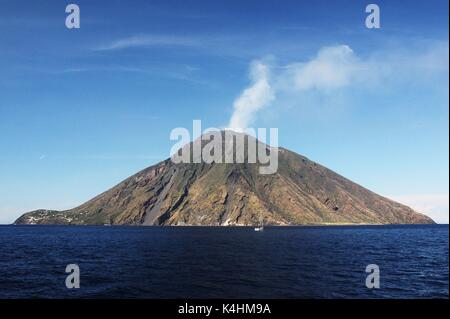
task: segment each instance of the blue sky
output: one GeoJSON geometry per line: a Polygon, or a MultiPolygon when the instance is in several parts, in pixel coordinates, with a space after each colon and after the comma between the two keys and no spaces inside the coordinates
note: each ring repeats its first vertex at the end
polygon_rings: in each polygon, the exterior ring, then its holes
{"type": "Polygon", "coordinates": [[[204,126],[226,127],[233,114],[233,106],[243,91],[253,85],[249,74],[257,63],[266,66],[274,99],[252,114],[249,124],[253,127],[278,127],[280,145],[309,157],[375,192],[408,204],[442,222],[448,222],[449,165],[448,18],[448,1],[376,1],[381,10],[381,29],[365,28],[365,1],[162,1],[73,1],[81,8],[81,28],[69,30],[65,26],[65,1],[0,1],[0,223],[10,223],[23,212],[39,208],[60,209],[71,208],[109,188],[135,172],[168,157],[174,142],[169,140],[170,131],[176,127],[192,127],[192,120],[201,119],[204,126]]]}

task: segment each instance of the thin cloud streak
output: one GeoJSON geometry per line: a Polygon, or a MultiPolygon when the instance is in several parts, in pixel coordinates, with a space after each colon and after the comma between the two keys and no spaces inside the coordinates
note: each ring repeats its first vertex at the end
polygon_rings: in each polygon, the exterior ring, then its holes
{"type": "Polygon", "coordinates": [[[105,51],[118,50],[136,47],[174,47],[178,46],[185,47],[196,47],[201,46],[203,42],[199,39],[195,38],[178,36],[162,35],[138,35],[116,40],[106,45],[94,48],[95,51],[105,51]]]}
{"type": "Polygon", "coordinates": [[[151,65],[103,65],[94,66],[89,66],[72,67],[57,69],[50,68],[46,69],[40,68],[33,68],[23,69],[26,71],[33,71],[57,76],[60,75],[62,76],[75,74],[107,72],[118,72],[142,74],[143,75],[158,76],[169,79],[187,82],[197,85],[206,86],[212,88],[218,88],[219,85],[210,80],[200,79],[196,72],[200,71],[198,67],[187,65],[173,65],[164,67],[160,66],[155,67],[151,65]]]}

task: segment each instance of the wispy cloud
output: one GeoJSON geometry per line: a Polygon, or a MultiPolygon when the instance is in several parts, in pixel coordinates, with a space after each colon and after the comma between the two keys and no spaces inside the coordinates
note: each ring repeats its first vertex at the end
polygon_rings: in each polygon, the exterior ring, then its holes
{"type": "Polygon", "coordinates": [[[137,47],[174,47],[178,46],[185,47],[195,47],[199,46],[204,42],[197,38],[179,36],[163,35],[138,35],[125,38],[119,39],[105,45],[100,46],[93,49],[99,51],[122,50],[123,49],[137,47]]]}
{"type": "Polygon", "coordinates": [[[87,73],[93,73],[98,74],[104,72],[133,73],[152,76],[187,82],[198,85],[214,88],[219,87],[213,80],[200,78],[197,72],[201,69],[198,67],[186,64],[159,64],[155,65],[149,64],[137,64],[126,64],[122,65],[118,64],[94,65],[78,66],[72,67],[54,68],[50,67],[46,68],[22,68],[23,70],[43,73],[45,74],[61,76],[72,75],[87,73]]]}
{"type": "Polygon", "coordinates": [[[264,107],[268,106],[274,102],[276,92],[291,91],[322,90],[336,89],[350,85],[357,78],[357,72],[361,67],[359,62],[351,49],[346,45],[322,48],[314,58],[306,62],[297,62],[279,67],[274,67],[266,63],[259,61],[252,62],[250,69],[252,82],[251,86],[245,89],[233,105],[234,110],[228,125],[230,128],[239,129],[244,129],[254,120],[257,112],[264,107]],[[269,78],[270,71],[274,71],[273,79],[269,78]]]}
{"type": "Polygon", "coordinates": [[[364,68],[350,47],[346,45],[339,45],[341,46],[327,47],[320,49],[316,57],[305,63],[293,63],[285,66],[286,71],[281,74],[279,78],[279,82],[281,86],[286,85],[281,89],[291,89],[300,91],[313,89],[318,90],[323,90],[336,89],[350,85],[357,80],[359,74],[364,68]]]}
{"type": "Polygon", "coordinates": [[[99,52],[119,51],[129,49],[172,48],[176,48],[188,50],[196,50],[196,52],[210,56],[225,58],[242,59],[248,60],[271,52],[296,52],[302,45],[296,42],[288,41],[280,34],[265,34],[243,31],[238,34],[234,33],[197,33],[188,35],[172,34],[154,34],[150,33],[142,34],[136,34],[121,38],[106,41],[100,44],[91,45],[89,50],[99,52]]]}
{"type": "Polygon", "coordinates": [[[401,203],[402,203],[411,207],[417,211],[425,214],[432,218],[435,222],[440,223],[449,223],[449,193],[445,194],[427,194],[409,195],[391,196],[389,197],[401,203]]]}
{"type": "Polygon", "coordinates": [[[159,160],[166,159],[166,157],[164,156],[146,155],[69,155],[65,156],[54,156],[54,158],[63,159],[89,160],[159,160]]]}
{"type": "Polygon", "coordinates": [[[277,97],[282,96],[286,93],[293,94],[299,101],[305,92],[315,92],[321,94],[332,95],[338,91],[347,88],[379,89],[383,87],[395,87],[395,84],[411,82],[424,83],[437,75],[448,75],[448,58],[449,54],[447,41],[446,45],[439,43],[421,52],[411,53],[402,52],[376,53],[364,58],[359,57],[348,45],[341,45],[321,48],[316,55],[307,61],[295,62],[280,66],[258,61],[252,62],[250,68],[252,76],[252,85],[245,89],[233,105],[233,113],[229,122],[229,127],[244,129],[255,119],[258,111],[275,103],[277,97]]]}

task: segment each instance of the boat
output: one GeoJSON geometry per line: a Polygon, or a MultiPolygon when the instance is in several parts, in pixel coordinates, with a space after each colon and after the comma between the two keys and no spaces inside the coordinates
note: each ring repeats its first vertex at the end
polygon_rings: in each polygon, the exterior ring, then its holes
{"type": "Polygon", "coordinates": [[[260,218],[260,224],[255,227],[254,229],[255,231],[259,231],[259,232],[264,230],[264,224],[262,218],[260,218]]]}

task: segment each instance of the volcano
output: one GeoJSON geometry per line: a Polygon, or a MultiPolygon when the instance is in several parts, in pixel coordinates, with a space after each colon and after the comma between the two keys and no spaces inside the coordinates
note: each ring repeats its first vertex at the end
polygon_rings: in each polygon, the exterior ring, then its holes
{"type": "MultiPolygon", "coordinates": [[[[435,223],[430,218],[406,206],[379,195],[300,155],[281,147],[277,148],[266,146],[270,152],[278,152],[278,170],[273,174],[260,174],[257,163],[174,163],[170,158],[143,170],[128,178],[104,193],[75,208],[63,211],[47,210],[42,209],[23,214],[14,224],[55,224],[100,225],[215,226],[244,226],[257,225],[262,219],[265,225],[331,225],[354,224],[426,224],[435,223]]],[[[192,148],[193,142],[186,146],[192,148]]]]}

